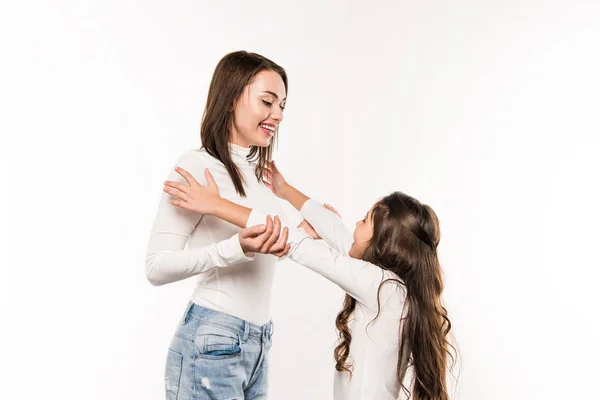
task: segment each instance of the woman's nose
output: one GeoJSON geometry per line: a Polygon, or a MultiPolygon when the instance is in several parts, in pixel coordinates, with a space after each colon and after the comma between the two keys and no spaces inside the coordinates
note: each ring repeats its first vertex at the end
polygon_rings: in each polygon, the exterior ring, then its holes
{"type": "Polygon", "coordinates": [[[276,106],[276,109],[272,112],[271,117],[279,123],[283,120],[283,111],[280,107],[276,106]]]}

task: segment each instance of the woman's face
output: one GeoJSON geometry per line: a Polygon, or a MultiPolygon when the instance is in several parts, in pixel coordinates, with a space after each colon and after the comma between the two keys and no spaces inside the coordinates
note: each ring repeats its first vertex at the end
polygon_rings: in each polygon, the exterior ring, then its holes
{"type": "Polygon", "coordinates": [[[373,235],[373,225],[372,216],[373,206],[367,214],[364,219],[357,222],[356,227],[353,234],[354,240],[351,247],[349,251],[349,255],[354,258],[360,258],[368,245],[369,242],[373,235]]]}
{"type": "Polygon", "coordinates": [[[245,87],[243,92],[234,104],[234,116],[231,141],[235,144],[245,147],[254,146],[267,147],[271,144],[271,140],[283,118],[283,111],[286,101],[286,94],[284,82],[279,74],[270,70],[264,70],[257,74],[251,83],[245,87]]]}

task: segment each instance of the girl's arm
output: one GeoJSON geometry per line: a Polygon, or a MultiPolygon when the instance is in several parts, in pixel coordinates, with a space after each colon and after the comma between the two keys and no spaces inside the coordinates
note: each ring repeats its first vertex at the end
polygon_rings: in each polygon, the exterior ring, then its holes
{"type": "Polygon", "coordinates": [[[384,271],[377,266],[362,260],[353,258],[346,254],[342,254],[322,241],[318,241],[306,236],[300,241],[293,243],[288,254],[289,258],[324,277],[334,283],[369,310],[377,311],[377,292],[380,284],[384,279],[384,271]]]}
{"type": "MultiPolygon", "coordinates": [[[[377,290],[384,277],[383,269],[368,262],[350,257],[347,253],[343,253],[321,241],[316,241],[300,229],[289,231],[290,249],[287,256],[294,261],[323,276],[334,283],[364,306],[371,310],[377,310],[377,290]]],[[[264,221],[265,215],[252,209],[247,218],[247,227],[264,221]]]]}

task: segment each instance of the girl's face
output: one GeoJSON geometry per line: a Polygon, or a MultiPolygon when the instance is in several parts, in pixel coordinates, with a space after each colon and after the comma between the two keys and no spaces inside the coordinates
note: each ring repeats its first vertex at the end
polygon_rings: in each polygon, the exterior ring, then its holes
{"type": "Polygon", "coordinates": [[[251,83],[245,87],[243,92],[234,104],[234,115],[231,141],[235,144],[244,147],[254,146],[267,147],[271,144],[271,140],[283,118],[283,112],[286,101],[286,94],[284,82],[279,74],[270,70],[264,70],[257,74],[251,83]]]}
{"type": "Polygon", "coordinates": [[[363,220],[359,220],[356,224],[356,227],[353,234],[354,240],[351,247],[349,251],[349,255],[354,258],[360,258],[367,246],[369,241],[372,237],[373,233],[373,226],[372,215],[373,207],[369,211],[363,220]]]}

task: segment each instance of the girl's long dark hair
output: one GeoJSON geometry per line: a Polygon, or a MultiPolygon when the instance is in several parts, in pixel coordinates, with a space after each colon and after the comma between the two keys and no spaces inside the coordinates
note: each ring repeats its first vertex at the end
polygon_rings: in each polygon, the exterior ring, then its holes
{"type": "MultiPolygon", "coordinates": [[[[454,366],[456,350],[448,340],[451,324],[445,308],[442,303],[443,280],[441,267],[437,255],[437,249],[440,239],[439,221],[433,210],[415,199],[400,192],[395,192],[380,200],[374,207],[372,213],[373,235],[361,258],[396,274],[400,280],[391,279],[404,286],[406,294],[405,311],[399,330],[400,340],[397,374],[403,390],[417,400],[449,400],[446,380],[449,359],[454,366]],[[408,368],[412,368],[413,375],[412,390],[406,387],[403,381],[408,368]]],[[[356,300],[346,294],[342,310],[335,319],[340,341],[334,352],[337,370],[352,372],[352,367],[348,362],[349,352],[352,334],[347,324],[356,305],[356,300]]],[[[391,280],[385,280],[379,287],[379,291],[384,284],[391,280]]]]}
{"type": "MultiPolygon", "coordinates": [[[[271,70],[281,75],[287,94],[288,88],[288,78],[284,69],[272,61],[261,55],[244,51],[237,51],[228,54],[221,59],[214,71],[210,86],[201,126],[201,135],[202,147],[206,148],[208,153],[222,162],[227,170],[237,192],[241,196],[245,197],[245,193],[243,177],[231,157],[229,147],[234,111],[234,104],[243,92],[245,88],[260,71],[271,70]]],[[[271,143],[268,147],[252,147],[248,158],[258,161],[255,173],[258,180],[262,180],[267,162],[271,160],[273,145],[276,140],[278,132],[278,127],[271,143]]]]}

